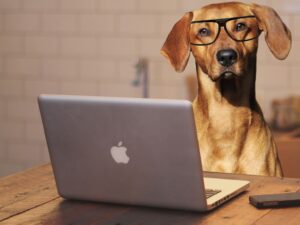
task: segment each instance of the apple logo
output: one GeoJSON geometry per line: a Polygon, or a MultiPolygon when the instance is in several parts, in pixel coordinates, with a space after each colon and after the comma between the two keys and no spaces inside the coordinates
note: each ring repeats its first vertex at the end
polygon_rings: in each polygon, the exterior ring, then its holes
{"type": "Polygon", "coordinates": [[[127,149],[125,146],[122,146],[122,142],[121,140],[118,144],[118,146],[114,146],[111,148],[111,152],[112,158],[113,158],[115,162],[120,163],[126,164],[128,163],[130,159],[126,153],[127,149]]]}

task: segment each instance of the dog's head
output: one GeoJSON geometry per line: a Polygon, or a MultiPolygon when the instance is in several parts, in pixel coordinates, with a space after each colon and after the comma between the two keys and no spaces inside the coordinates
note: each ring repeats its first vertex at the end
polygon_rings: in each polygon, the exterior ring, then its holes
{"type": "Polygon", "coordinates": [[[191,51],[202,71],[207,74],[214,81],[223,78],[227,79],[244,75],[249,68],[249,62],[256,57],[258,42],[258,37],[262,31],[265,33],[265,39],[271,51],[276,58],[281,59],[285,59],[290,51],[291,43],[291,33],[275,11],[270,7],[253,4],[249,5],[235,2],[230,3],[212,4],[195,11],[187,13],[175,24],[168,36],[161,50],[161,52],[169,61],[176,71],[181,72],[185,69],[191,51]]]}

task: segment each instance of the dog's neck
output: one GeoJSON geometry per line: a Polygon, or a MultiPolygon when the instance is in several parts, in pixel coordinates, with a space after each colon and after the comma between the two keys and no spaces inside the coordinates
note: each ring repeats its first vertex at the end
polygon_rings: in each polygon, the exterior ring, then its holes
{"type": "Polygon", "coordinates": [[[249,63],[249,67],[246,74],[244,74],[238,78],[234,78],[229,80],[221,79],[217,81],[212,81],[208,75],[204,73],[198,64],[196,62],[198,85],[198,95],[196,100],[203,104],[207,104],[208,108],[210,104],[219,105],[230,105],[236,107],[246,107],[253,111],[257,111],[257,106],[255,94],[256,65],[256,60],[254,59],[249,63]]]}
{"type": "MultiPolygon", "coordinates": [[[[262,121],[263,119],[263,115],[255,98],[255,88],[256,62],[249,64],[248,74],[244,74],[239,78],[234,78],[231,80],[226,80],[212,81],[208,75],[204,73],[197,64],[198,88],[198,95],[193,103],[194,113],[197,129],[197,133],[200,144],[210,142],[219,143],[215,145],[219,145],[222,146],[222,152],[226,152],[228,154],[237,154],[241,151],[240,140],[241,139],[246,136],[250,126],[254,125],[255,117],[262,121]]],[[[214,151],[219,148],[215,147],[214,151]]],[[[201,147],[205,148],[205,144],[201,147]]]]}

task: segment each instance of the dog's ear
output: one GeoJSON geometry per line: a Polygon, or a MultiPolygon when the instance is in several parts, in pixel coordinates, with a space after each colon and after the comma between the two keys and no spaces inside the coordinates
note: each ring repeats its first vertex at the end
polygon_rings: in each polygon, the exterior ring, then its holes
{"type": "Polygon", "coordinates": [[[194,13],[190,12],[184,15],[173,27],[168,36],[162,48],[161,49],[161,54],[167,58],[170,63],[174,68],[177,72],[182,72],[185,68],[187,64],[189,58],[190,52],[190,42],[189,37],[190,23],[192,19],[194,13]]]}
{"type": "Polygon", "coordinates": [[[280,59],[284,59],[288,56],[291,46],[291,39],[292,41],[291,33],[287,26],[283,22],[275,10],[271,8],[266,6],[262,6],[255,4],[251,4],[250,7],[252,11],[256,17],[258,21],[260,29],[265,32],[265,39],[271,51],[276,58],[280,59]]]}

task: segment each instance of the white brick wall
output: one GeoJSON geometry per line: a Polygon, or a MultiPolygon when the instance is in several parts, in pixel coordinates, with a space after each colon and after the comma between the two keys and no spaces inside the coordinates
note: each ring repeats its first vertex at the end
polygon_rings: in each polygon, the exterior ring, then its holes
{"type": "MultiPolygon", "coordinates": [[[[23,10],[26,12],[39,12],[37,13],[44,12],[49,12],[55,11],[57,12],[59,7],[60,1],[61,0],[23,0],[22,2],[23,6],[23,10]]],[[[7,0],[9,1],[11,0],[7,0]]]]}
{"type": "Polygon", "coordinates": [[[289,57],[288,62],[292,62],[294,64],[300,63],[299,62],[300,53],[298,47],[299,45],[300,47],[300,40],[293,40],[293,48],[291,50],[290,55],[290,59],[289,57]]]}
{"type": "Polygon", "coordinates": [[[288,14],[286,15],[293,14],[299,14],[300,12],[300,2],[297,0],[289,0],[285,2],[286,1],[276,0],[271,0],[272,6],[277,9],[278,12],[282,14],[288,14]]]}
{"type": "Polygon", "coordinates": [[[98,34],[111,34],[116,31],[116,25],[117,17],[112,14],[102,14],[104,15],[98,14],[80,14],[79,17],[79,28],[81,33],[84,34],[91,34],[89,35],[98,34]]]}
{"type": "Polygon", "coordinates": [[[292,66],[290,70],[291,70],[291,79],[289,81],[292,88],[292,93],[297,93],[299,96],[300,92],[300,86],[299,88],[300,80],[300,65],[294,65],[296,66],[292,66]]]}
{"type": "Polygon", "coordinates": [[[116,2],[109,0],[98,0],[99,8],[100,12],[112,12],[118,14],[116,13],[125,12],[132,12],[136,10],[137,6],[137,0],[129,0],[116,2]]]}
{"type": "Polygon", "coordinates": [[[278,65],[259,65],[257,69],[257,88],[268,89],[288,89],[289,87],[289,74],[288,67],[277,64],[278,65]]]}
{"type": "Polygon", "coordinates": [[[16,161],[20,162],[20,163],[28,161],[28,155],[30,155],[31,159],[34,163],[39,163],[42,157],[41,154],[41,145],[38,143],[31,142],[33,143],[28,142],[24,141],[26,142],[21,141],[23,142],[13,142],[8,145],[8,152],[7,156],[9,160],[16,161]]]}
{"type": "Polygon", "coordinates": [[[31,78],[37,78],[40,74],[41,60],[37,58],[26,57],[22,56],[13,56],[11,57],[6,57],[4,60],[4,73],[7,78],[11,78],[13,77],[22,79],[31,78]]]}
{"type": "Polygon", "coordinates": [[[37,31],[40,27],[40,17],[39,15],[29,14],[7,14],[3,16],[4,24],[4,31],[7,32],[30,32],[37,31]]]}
{"type": "Polygon", "coordinates": [[[0,47],[1,51],[0,53],[1,55],[14,54],[20,54],[24,53],[24,38],[23,38],[19,36],[15,36],[11,35],[1,34],[0,39],[0,47]]]}
{"type": "Polygon", "coordinates": [[[79,60],[75,59],[65,59],[49,58],[51,59],[47,59],[43,60],[42,65],[41,63],[42,71],[40,74],[43,80],[48,81],[72,80],[75,80],[79,78],[79,60]]]}
{"type": "Polygon", "coordinates": [[[81,57],[91,57],[96,56],[99,52],[99,41],[94,37],[75,37],[71,36],[73,37],[63,37],[61,41],[61,53],[63,56],[70,57],[74,56],[81,57]]]}
{"type": "MultiPolygon", "coordinates": [[[[42,123],[40,121],[36,122],[33,122],[27,121],[25,125],[25,139],[26,141],[30,141],[32,142],[36,141],[36,142],[45,140],[45,138],[42,123]]],[[[31,156],[30,154],[29,156],[31,156]]]]}
{"type": "Polygon", "coordinates": [[[125,15],[120,15],[119,19],[120,31],[121,34],[133,36],[140,36],[155,35],[157,32],[159,27],[157,26],[158,22],[157,17],[156,15],[137,15],[127,14],[125,15]],[[143,29],[137,29],[140,28],[143,27],[143,29]]]}
{"type": "Polygon", "coordinates": [[[58,54],[59,48],[59,39],[58,37],[50,36],[45,36],[36,35],[32,36],[26,36],[25,39],[25,54],[31,56],[40,56],[47,55],[54,56],[58,54]]]}
{"type": "Polygon", "coordinates": [[[103,81],[115,81],[117,77],[116,72],[117,74],[116,62],[112,60],[102,59],[95,59],[91,60],[87,59],[85,60],[81,60],[80,63],[80,79],[82,80],[103,81]]]}
{"type": "Polygon", "coordinates": [[[0,9],[4,11],[5,10],[20,9],[21,7],[21,0],[0,0],[0,9]]]}
{"type": "Polygon", "coordinates": [[[42,32],[46,34],[51,34],[51,33],[55,34],[64,33],[74,33],[78,31],[79,23],[78,17],[79,16],[70,14],[66,15],[58,14],[44,14],[41,19],[42,23],[42,32]]]}
{"type": "Polygon", "coordinates": [[[45,93],[51,94],[60,93],[59,82],[57,81],[46,81],[30,80],[26,80],[24,84],[24,89],[25,91],[24,96],[25,96],[32,99],[32,98],[36,98],[39,94],[47,94],[45,93]]]}
{"type": "Polygon", "coordinates": [[[100,92],[99,94],[103,96],[122,97],[126,96],[127,97],[141,97],[142,95],[142,90],[138,88],[134,87],[132,87],[132,85],[124,83],[117,83],[113,82],[115,83],[101,83],[100,86],[100,92]]]}
{"type": "Polygon", "coordinates": [[[97,0],[62,0],[60,1],[61,7],[61,9],[65,11],[72,12],[94,12],[96,9],[97,4],[97,0]]]}
{"type": "Polygon", "coordinates": [[[18,141],[24,139],[25,135],[25,123],[17,120],[15,121],[1,121],[0,138],[0,139],[5,140],[15,141],[16,140],[18,141]]]}
{"type": "Polygon", "coordinates": [[[137,38],[117,37],[113,36],[111,37],[106,37],[100,38],[99,43],[100,43],[99,54],[104,57],[126,58],[129,57],[138,57],[137,52],[137,43],[138,39],[137,38]]]}
{"type": "Polygon", "coordinates": [[[166,37],[173,26],[173,25],[185,14],[181,12],[180,13],[172,14],[165,13],[160,16],[159,17],[159,23],[157,25],[159,29],[159,33],[162,38],[166,37]]]}
{"type": "MultiPolygon", "coordinates": [[[[124,0],[120,1],[104,0],[0,0],[0,176],[21,170],[37,164],[49,161],[48,154],[37,105],[37,96],[43,93],[142,97],[142,88],[132,86],[132,82],[136,75],[134,66],[137,62],[138,57],[146,57],[150,60],[149,65],[150,97],[163,98],[187,98],[185,79],[187,74],[195,74],[194,61],[192,57],[185,71],[180,74],[176,73],[161,55],[159,51],[168,33],[176,21],[180,19],[184,13],[209,3],[219,2],[219,0],[165,0],[161,1],[137,0],[124,0]]],[[[273,57],[261,35],[258,57],[257,94],[259,100],[267,118],[271,117],[270,102],[274,99],[300,93],[299,63],[300,31],[298,27],[300,20],[299,2],[295,0],[265,0],[255,1],[248,0],[244,2],[255,2],[272,6],[277,10],[292,30],[294,43],[290,56],[286,61],[279,61],[273,57]]]]}
{"type": "Polygon", "coordinates": [[[178,8],[179,4],[180,1],[176,0],[165,0],[157,2],[150,1],[146,0],[137,0],[138,9],[143,12],[150,13],[148,12],[161,13],[165,13],[177,11],[179,7],[178,8]]]}
{"type": "MultiPolygon", "coordinates": [[[[1,149],[0,153],[0,157],[1,163],[7,159],[7,152],[6,141],[2,140],[1,139],[0,145],[0,149],[1,149]]],[[[1,166],[0,168],[1,170],[1,166]]],[[[3,171],[2,172],[3,174],[3,171]]]]}
{"type": "Polygon", "coordinates": [[[85,95],[99,95],[99,84],[94,82],[93,82],[73,81],[71,82],[64,82],[61,84],[61,88],[62,94],[66,94],[85,95]]]}
{"type": "Polygon", "coordinates": [[[36,100],[32,101],[28,100],[16,100],[12,101],[8,101],[6,107],[6,113],[7,117],[11,120],[19,120],[38,121],[40,118],[38,108],[38,106],[36,100]]]}
{"type": "MultiPolygon", "coordinates": [[[[6,111],[6,105],[4,100],[2,99],[0,99],[0,117],[3,118],[4,118],[6,114],[5,115],[6,111]]],[[[1,146],[2,146],[0,143],[0,148],[1,150],[1,146]]],[[[0,154],[1,156],[1,152],[0,154]]]]}
{"type": "Polygon", "coordinates": [[[24,82],[20,80],[5,80],[1,79],[0,86],[0,95],[9,100],[10,97],[15,96],[22,96],[24,93],[24,89],[23,84],[24,82]]]}

